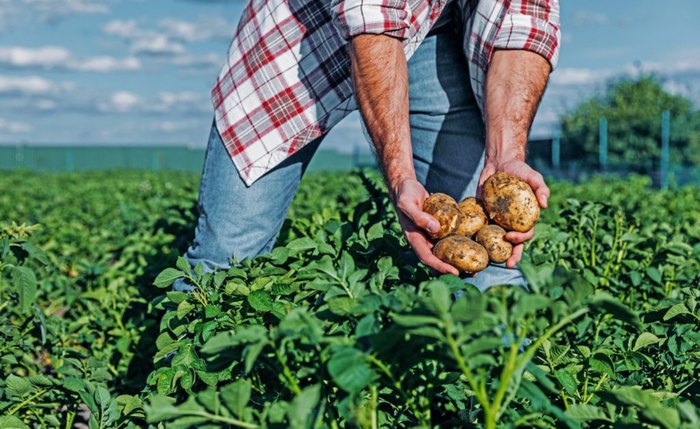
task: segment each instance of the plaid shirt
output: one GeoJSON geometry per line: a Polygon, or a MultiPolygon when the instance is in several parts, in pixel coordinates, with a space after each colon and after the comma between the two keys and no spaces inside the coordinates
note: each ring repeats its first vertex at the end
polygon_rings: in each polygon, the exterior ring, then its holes
{"type": "MultiPolygon", "coordinates": [[[[385,34],[402,40],[407,58],[413,54],[441,13],[448,0],[248,0],[230,48],[227,61],[212,92],[216,125],[231,157],[243,180],[249,185],[308,143],[321,136],[356,108],[352,87],[350,61],[346,46],[352,37],[362,33],[385,34]]],[[[558,0],[456,0],[462,13],[464,50],[470,69],[471,84],[479,106],[483,109],[486,72],[494,49],[522,49],[537,52],[556,66],[560,41],[558,0]]]]}

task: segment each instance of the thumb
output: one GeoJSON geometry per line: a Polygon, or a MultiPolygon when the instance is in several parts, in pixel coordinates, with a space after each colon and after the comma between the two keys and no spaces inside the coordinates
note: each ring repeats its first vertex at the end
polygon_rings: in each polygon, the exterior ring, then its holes
{"type": "Polygon", "coordinates": [[[439,221],[432,216],[425,212],[421,209],[416,206],[412,205],[403,211],[409,219],[418,227],[429,232],[429,233],[433,234],[437,233],[440,229],[440,225],[439,221]]]}

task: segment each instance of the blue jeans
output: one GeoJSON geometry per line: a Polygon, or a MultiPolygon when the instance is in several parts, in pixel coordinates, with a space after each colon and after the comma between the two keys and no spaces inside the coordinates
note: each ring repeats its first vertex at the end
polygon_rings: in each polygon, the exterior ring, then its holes
{"type": "MultiPolygon", "coordinates": [[[[479,174],[483,166],[485,134],[483,121],[470,86],[469,74],[460,45],[461,39],[448,31],[428,36],[408,62],[411,136],[412,140],[414,164],[418,180],[423,183],[429,192],[444,192],[458,199],[475,195],[479,174]]],[[[217,130],[213,126],[207,148],[199,196],[199,217],[196,228],[194,241],[187,251],[186,258],[194,265],[201,262],[206,269],[229,268],[233,257],[239,260],[256,256],[271,251],[301,179],[322,138],[309,144],[249,187],[240,178],[225,149],[217,130]]],[[[524,285],[525,281],[519,270],[492,265],[475,277],[466,280],[483,290],[493,285],[524,285]]],[[[187,290],[189,286],[180,281],[173,286],[177,290],[187,290]]]]}

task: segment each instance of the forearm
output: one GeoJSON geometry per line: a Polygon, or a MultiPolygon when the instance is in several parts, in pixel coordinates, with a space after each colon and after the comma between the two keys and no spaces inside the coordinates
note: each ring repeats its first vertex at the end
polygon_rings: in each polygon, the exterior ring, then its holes
{"type": "Polygon", "coordinates": [[[392,199],[395,198],[396,189],[403,180],[415,178],[410,140],[408,100],[408,76],[406,59],[402,44],[398,39],[383,35],[367,35],[354,36],[350,45],[353,82],[358,106],[377,153],[392,199]]]}
{"type": "Polygon", "coordinates": [[[486,158],[501,161],[525,160],[528,133],[547,83],[551,69],[550,64],[546,59],[535,53],[523,50],[497,50],[494,54],[487,75],[485,106],[485,116],[487,137],[486,146],[486,158]]]}

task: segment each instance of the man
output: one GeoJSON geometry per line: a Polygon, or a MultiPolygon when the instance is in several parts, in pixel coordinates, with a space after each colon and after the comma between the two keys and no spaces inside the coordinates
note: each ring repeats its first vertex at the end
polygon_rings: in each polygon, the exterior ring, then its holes
{"type": "MultiPolygon", "coordinates": [[[[324,135],[347,114],[359,107],[407,239],[421,262],[440,273],[457,273],[456,269],[432,256],[429,235],[438,229],[437,221],[422,210],[422,202],[431,192],[444,192],[458,199],[475,194],[480,184],[494,172],[505,171],[525,179],[533,188],[541,206],[546,208],[549,191],[542,178],[524,162],[528,132],[551,70],[557,62],[560,36],[558,0],[271,0],[248,0],[230,50],[228,60],[212,93],[216,114],[207,151],[200,190],[198,219],[195,238],[186,255],[191,264],[201,263],[208,269],[230,266],[232,257],[242,259],[271,251],[303,173],[324,135]]],[[[525,281],[515,267],[522,255],[522,243],[531,238],[534,232],[507,234],[515,248],[505,267],[491,266],[472,280],[481,290],[495,284],[521,284],[525,281]]],[[[188,289],[181,281],[175,289],[188,289]]]]}

